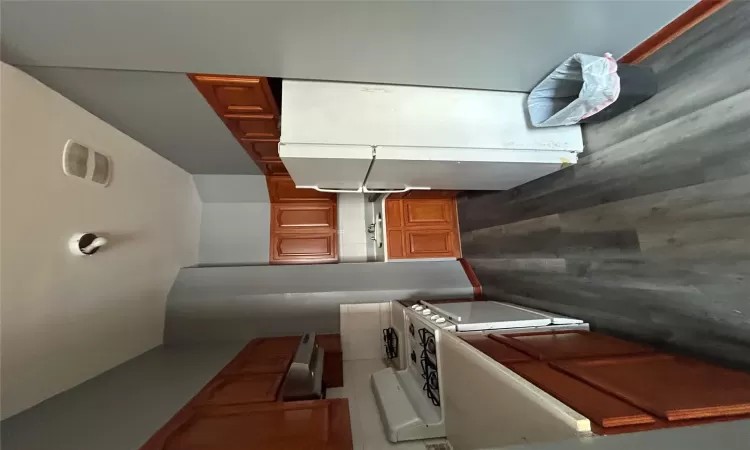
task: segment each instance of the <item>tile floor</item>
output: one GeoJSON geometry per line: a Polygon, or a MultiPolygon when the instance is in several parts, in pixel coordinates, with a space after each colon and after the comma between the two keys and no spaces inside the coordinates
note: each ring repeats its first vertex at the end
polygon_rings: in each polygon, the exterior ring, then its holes
{"type": "Polygon", "coordinates": [[[393,444],[388,441],[383,429],[375,399],[370,386],[370,374],[385,367],[382,361],[378,359],[371,359],[367,360],[360,360],[344,361],[344,374],[345,386],[341,388],[332,388],[327,391],[327,398],[349,398],[350,417],[354,446],[354,450],[386,450],[390,449],[405,450],[425,450],[427,444],[448,443],[443,439],[433,439],[422,441],[410,441],[393,444]]]}

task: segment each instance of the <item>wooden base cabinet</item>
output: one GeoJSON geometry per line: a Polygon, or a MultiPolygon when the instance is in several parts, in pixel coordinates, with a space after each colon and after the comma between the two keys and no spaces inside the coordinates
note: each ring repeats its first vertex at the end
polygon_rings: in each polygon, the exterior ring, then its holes
{"type": "Polygon", "coordinates": [[[270,249],[269,259],[271,264],[300,264],[333,263],[338,261],[337,209],[337,194],[322,193],[312,189],[297,189],[292,179],[287,176],[266,177],[271,204],[270,249]]]}
{"type": "MultiPolygon", "coordinates": [[[[253,340],[186,405],[142,446],[141,450],[276,450],[298,449],[321,450],[353,450],[348,399],[330,399],[294,402],[281,402],[279,391],[300,338],[293,337],[262,338],[253,340]]],[[[318,335],[318,343],[326,352],[323,378],[329,387],[343,384],[340,335],[318,335]]]]}
{"type": "Polygon", "coordinates": [[[348,399],[329,399],[323,400],[281,403],[185,408],[143,446],[141,450],[282,450],[296,449],[319,450],[353,450],[348,403],[348,399]]]}

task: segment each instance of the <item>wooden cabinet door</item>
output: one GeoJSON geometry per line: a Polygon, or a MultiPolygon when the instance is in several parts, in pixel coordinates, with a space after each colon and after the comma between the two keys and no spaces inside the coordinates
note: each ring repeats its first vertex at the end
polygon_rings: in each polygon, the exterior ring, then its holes
{"type": "Polygon", "coordinates": [[[278,116],[278,109],[266,79],[261,77],[239,77],[216,75],[203,75],[197,74],[190,76],[194,83],[214,109],[219,115],[236,114],[269,114],[278,116]]]}
{"type": "Polygon", "coordinates": [[[623,355],[651,352],[652,348],[593,332],[577,330],[570,331],[546,332],[510,334],[489,334],[491,338],[510,346],[540,360],[552,360],[623,355]]]}
{"type": "Polygon", "coordinates": [[[337,241],[335,233],[315,234],[317,233],[293,233],[289,234],[281,233],[274,233],[271,237],[271,264],[315,263],[337,262],[337,241]]]}
{"type": "Polygon", "coordinates": [[[509,364],[511,369],[551,395],[577,411],[599,426],[607,428],[641,424],[650,424],[656,422],[654,418],[642,410],[573,377],[552,368],[545,362],[532,361],[509,364]]]}
{"type": "Polygon", "coordinates": [[[300,341],[300,337],[279,337],[277,338],[262,338],[251,341],[225,368],[223,373],[228,374],[237,374],[282,373],[286,372],[300,341]]]}
{"type": "Polygon", "coordinates": [[[285,375],[284,373],[270,373],[263,374],[219,375],[211,382],[194,398],[193,403],[201,405],[226,405],[259,403],[276,401],[278,392],[285,375]]]}
{"type": "Polygon", "coordinates": [[[333,193],[325,193],[317,191],[313,189],[298,189],[292,179],[288,177],[267,177],[267,182],[269,193],[271,203],[284,202],[306,202],[335,201],[338,197],[333,193]]]}
{"type": "Polygon", "coordinates": [[[456,205],[453,201],[442,199],[431,199],[407,199],[403,200],[403,206],[404,226],[408,228],[417,228],[432,227],[452,229],[456,205]]]}
{"type": "Polygon", "coordinates": [[[456,256],[457,252],[456,245],[458,239],[453,230],[426,230],[406,230],[404,233],[405,249],[407,258],[427,258],[450,257],[456,256]]]}
{"type": "Polygon", "coordinates": [[[351,450],[353,446],[347,398],[323,400],[246,405],[185,408],[147,442],[140,450],[284,450],[295,449],[318,450],[351,450]]]}
{"type": "Polygon", "coordinates": [[[511,347],[490,338],[483,334],[467,335],[460,337],[465,341],[483,353],[502,364],[514,363],[518,362],[531,361],[531,357],[511,347]]]}
{"type": "Polygon", "coordinates": [[[272,204],[272,230],[276,232],[299,232],[304,233],[311,232],[316,233],[333,231],[336,227],[336,204],[331,202],[325,202],[321,203],[302,204],[284,203],[272,204]]]}
{"type": "Polygon", "coordinates": [[[440,258],[461,257],[461,252],[455,198],[450,197],[440,198],[394,198],[388,197],[385,204],[388,259],[403,259],[440,258]]]}
{"type": "Polygon", "coordinates": [[[664,354],[647,355],[590,360],[560,361],[550,363],[555,367],[583,381],[644,410],[669,421],[738,415],[750,413],[750,374],[722,368],[698,361],[664,354]]]}

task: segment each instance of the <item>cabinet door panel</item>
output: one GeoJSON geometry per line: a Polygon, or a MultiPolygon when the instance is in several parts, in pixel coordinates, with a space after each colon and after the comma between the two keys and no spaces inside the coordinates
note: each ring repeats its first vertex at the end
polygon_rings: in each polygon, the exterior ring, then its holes
{"type": "Polygon", "coordinates": [[[259,449],[268,450],[306,449],[313,450],[348,450],[353,448],[347,399],[329,399],[315,401],[266,403],[249,405],[185,408],[148,441],[140,450],[204,450],[208,449],[237,450],[259,449]]]}
{"type": "Polygon", "coordinates": [[[588,384],[552,368],[546,362],[527,362],[510,364],[510,368],[531,382],[596,423],[605,428],[631,425],[656,423],[655,419],[641,410],[588,384]]]}
{"type": "Polygon", "coordinates": [[[263,163],[262,162],[257,165],[263,170],[266,175],[273,176],[288,176],[287,170],[283,163],[279,162],[275,162],[263,163]]]}
{"type": "Polygon", "coordinates": [[[265,374],[221,375],[208,384],[194,399],[194,403],[202,405],[223,405],[246,404],[276,401],[278,391],[284,378],[285,373],[265,374]]]}
{"type": "Polygon", "coordinates": [[[333,231],[336,227],[336,204],[332,202],[325,202],[318,204],[287,204],[281,203],[272,205],[272,222],[273,230],[277,232],[319,232],[329,230],[333,231]]]}
{"type": "Polygon", "coordinates": [[[196,75],[191,76],[196,86],[219,115],[242,113],[247,114],[270,114],[278,116],[278,109],[268,84],[267,79],[259,77],[237,77],[217,75],[196,75]]]}
{"type": "Polygon", "coordinates": [[[669,421],[738,415],[750,413],[750,374],[722,368],[698,361],[664,354],[645,355],[591,360],[564,361],[552,362],[553,366],[585,382],[669,421]]]}
{"type": "Polygon", "coordinates": [[[255,116],[240,114],[230,114],[224,116],[228,121],[230,125],[234,130],[239,139],[278,139],[279,135],[278,124],[275,117],[271,115],[261,115],[255,116]]]}
{"type": "Polygon", "coordinates": [[[403,202],[404,218],[406,227],[426,227],[428,226],[449,227],[453,224],[453,213],[452,209],[456,207],[452,201],[425,199],[414,200],[406,199],[403,202]]]}
{"type": "Polygon", "coordinates": [[[337,258],[336,233],[329,233],[320,235],[312,233],[301,233],[289,234],[277,233],[272,235],[271,240],[271,263],[300,263],[323,262],[335,262],[337,258]]]}
{"type": "Polygon", "coordinates": [[[387,244],[388,256],[391,258],[402,258],[406,257],[406,253],[404,249],[403,236],[403,230],[389,230],[387,233],[387,244]]]}
{"type": "Polygon", "coordinates": [[[447,257],[455,256],[455,242],[456,238],[455,233],[451,230],[408,230],[405,231],[406,241],[406,256],[414,258],[447,257]]]}
{"type": "Polygon", "coordinates": [[[651,348],[638,344],[593,332],[577,330],[568,331],[509,334],[490,334],[490,338],[497,340],[530,355],[539,360],[552,360],[623,355],[652,352],[651,348]]]}

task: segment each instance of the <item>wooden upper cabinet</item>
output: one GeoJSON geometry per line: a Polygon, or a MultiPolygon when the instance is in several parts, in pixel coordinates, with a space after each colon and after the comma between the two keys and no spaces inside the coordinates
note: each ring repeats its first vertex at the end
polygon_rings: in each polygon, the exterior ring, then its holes
{"type": "Polygon", "coordinates": [[[315,401],[264,403],[245,405],[185,408],[147,442],[140,450],[246,450],[250,449],[271,450],[305,449],[310,450],[351,450],[353,446],[347,399],[329,399],[315,401]]]}
{"type": "Polygon", "coordinates": [[[264,115],[279,116],[277,104],[266,79],[261,77],[208,75],[195,74],[191,76],[194,83],[219,115],[238,114],[264,115]]]}
{"type": "Polygon", "coordinates": [[[333,231],[336,227],[336,204],[332,202],[326,202],[322,203],[278,203],[272,204],[272,230],[279,232],[312,232],[319,233],[322,231],[333,231]]]}
{"type": "Polygon", "coordinates": [[[262,338],[251,341],[225,368],[223,374],[237,374],[280,373],[285,373],[291,361],[299,343],[299,337],[281,337],[277,338],[262,338]]]}
{"type": "Polygon", "coordinates": [[[607,428],[634,425],[649,424],[656,423],[655,419],[644,411],[631,405],[588,384],[550,367],[548,363],[537,361],[510,364],[510,368],[540,388],[577,411],[599,426],[607,428]]]}
{"type": "Polygon", "coordinates": [[[723,368],[698,361],[664,354],[645,355],[602,359],[552,362],[552,366],[633,405],[668,421],[675,421],[750,414],[750,374],[723,368]]]}
{"type": "Polygon", "coordinates": [[[452,196],[417,198],[392,198],[388,196],[385,204],[388,253],[389,259],[449,258],[461,256],[461,252],[456,211],[456,200],[452,196]]]}
{"type": "Polygon", "coordinates": [[[190,79],[208,103],[225,124],[227,128],[266,175],[283,175],[288,173],[278,154],[278,141],[280,137],[280,113],[278,104],[268,79],[263,77],[198,74],[188,74],[190,79]]]}
{"type": "Polygon", "coordinates": [[[335,193],[325,193],[317,191],[313,189],[298,189],[292,179],[288,177],[267,177],[267,184],[271,203],[284,202],[307,202],[334,201],[338,198],[335,193]]]}
{"type": "Polygon", "coordinates": [[[638,354],[653,351],[649,347],[593,332],[577,330],[562,331],[510,334],[490,334],[490,337],[540,360],[552,360],[638,354]]]}
{"type": "Polygon", "coordinates": [[[212,380],[193,400],[194,404],[207,405],[226,405],[259,403],[276,401],[278,392],[285,375],[284,373],[270,373],[268,374],[255,374],[221,375],[212,380]]]}

